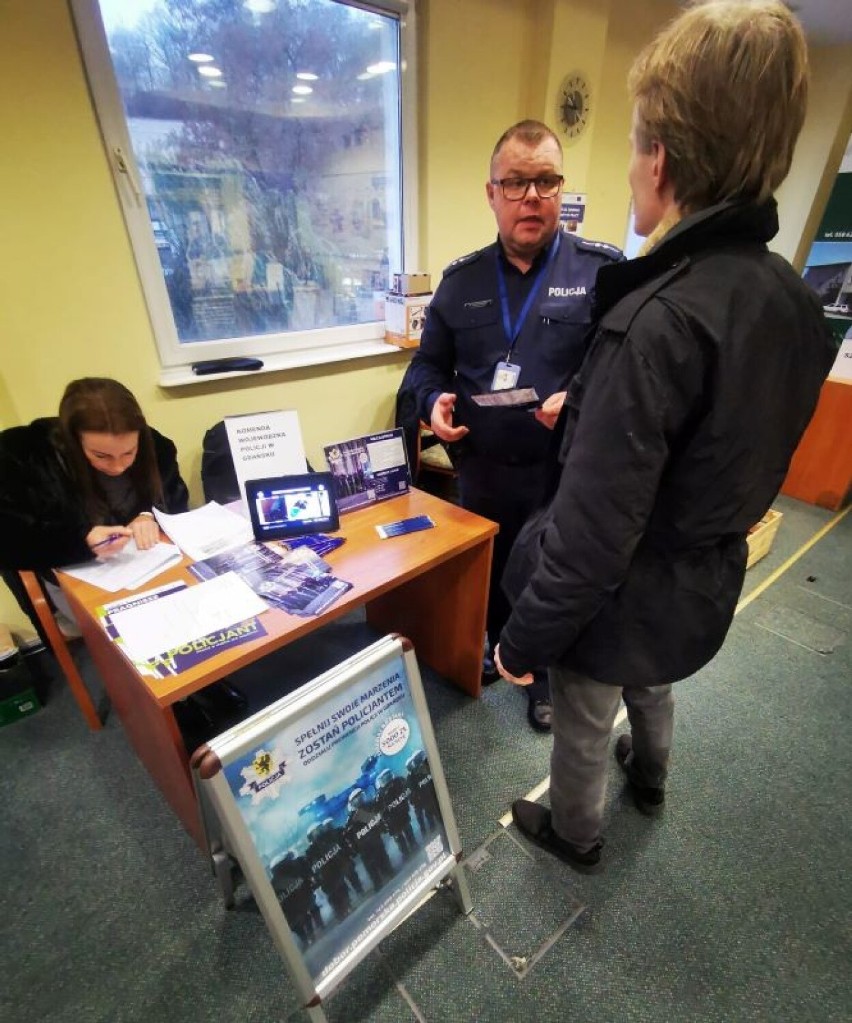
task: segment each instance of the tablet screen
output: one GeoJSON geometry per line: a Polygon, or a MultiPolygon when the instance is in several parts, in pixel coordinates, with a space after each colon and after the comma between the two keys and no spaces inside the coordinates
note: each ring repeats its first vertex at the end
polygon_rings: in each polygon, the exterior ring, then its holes
{"type": "Polygon", "coordinates": [[[334,497],[332,473],[307,473],[246,481],[246,497],[255,538],[259,541],[283,539],[314,533],[337,530],[339,526],[338,512],[334,497]]]}

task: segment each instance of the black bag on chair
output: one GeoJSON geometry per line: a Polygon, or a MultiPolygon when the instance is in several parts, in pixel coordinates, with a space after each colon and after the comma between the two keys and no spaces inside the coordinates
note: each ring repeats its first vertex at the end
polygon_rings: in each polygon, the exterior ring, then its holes
{"type": "MultiPolygon", "coordinates": [[[[214,501],[223,505],[244,498],[238,481],[230,448],[225,422],[221,419],[205,433],[203,440],[201,470],[201,480],[205,501],[214,501]]],[[[306,460],[307,472],[315,472],[310,462],[306,460]]]]}
{"type": "MultiPolygon", "coordinates": [[[[403,432],[403,438],[409,465],[414,477],[418,463],[420,420],[416,393],[410,383],[411,372],[411,364],[408,365],[396,395],[395,416],[395,426],[401,428],[403,432]]],[[[416,484],[417,480],[413,478],[412,482],[416,484]]]]}
{"type": "Polygon", "coordinates": [[[203,440],[201,471],[201,480],[205,500],[225,504],[242,498],[230,449],[225,422],[220,420],[205,433],[203,440]]]}

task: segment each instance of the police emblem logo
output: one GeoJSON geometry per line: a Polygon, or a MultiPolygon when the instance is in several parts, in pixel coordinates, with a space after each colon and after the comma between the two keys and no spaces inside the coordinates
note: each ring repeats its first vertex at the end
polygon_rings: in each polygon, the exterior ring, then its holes
{"type": "Polygon", "coordinates": [[[289,767],[289,759],[284,750],[275,742],[269,747],[260,747],[239,771],[243,781],[238,795],[250,797],[253,805],[258,805],[262,800],[279,798],[283,788],[291,782],[289,767]]]}

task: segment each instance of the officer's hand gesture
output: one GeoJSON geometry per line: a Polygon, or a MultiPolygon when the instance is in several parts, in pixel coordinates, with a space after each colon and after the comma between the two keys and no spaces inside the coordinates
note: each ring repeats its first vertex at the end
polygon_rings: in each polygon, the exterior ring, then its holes
{"type": "Polygon", "coordinates": [[[539,409],[534,412],[537,421],[549,429],[554,429],[558,417],[565,400],[567,392],[561,391],[553,394],[544,401],[539,409]]]}
{"type": "Polygon", "coordinates": [[[453,414],[456,395],[449,393],[441,393],[434,403],[431,415],[431,428],[437,437],[446,442],[458,441],[470,431],[466,426],[453,427],[453,414]]]}

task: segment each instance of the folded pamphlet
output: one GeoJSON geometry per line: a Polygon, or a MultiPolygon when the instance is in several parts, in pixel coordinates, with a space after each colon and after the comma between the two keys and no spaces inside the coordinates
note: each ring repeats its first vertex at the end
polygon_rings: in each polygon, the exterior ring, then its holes
{"type": "Polygon", "coordinates": [[[480,407],[491,407],[512,408],[524,410],[535,409],[541,407],[541,401],[534,387],[526,387],[501,390],[479,394],[475,394],[471,396],[472,401],[480,407]]]}
{"type": "MultiPolygon", "coordinates": [[[[351,588],[352,584],[331,575],[331,567],[307,545],[300,545],[291,550],[286,549],[285,544],[276,542],[274,547],[284,548],[281,553],[270,544],[252,543],[194,563],[189,570],[199,579],[211,579],[225,572],[234,572],[270,605],[299,616],[310,617],[318,615],[351,588]]],[[[287,545],[298,543],[294,540],[287,541],[287,545]]]]}
{"type": "Polygon", "coordinates": [[[144,602],[111,612],[111,621],[123,641],[127,655],[134,661],[144,661],[160,655],[163,651],[182,648],[213,633],[225,630],[267,610],[266,605],[235,572],[229,572],[210,580],[164,595],[156,601],[144,602]]]}
{"type": "Polygon", "coordinates": [[[147,659],[135,659],[131,657],[119,632],[112,619],[113,614],[164,598],[187,588],[187,584],[181,580],[143,592],[131,598],[124,598],[105,604],[98,608],[96,614],[107,634],[133,662],[140,675],[155,679],[164,679],[175,675],[223,651],[266,635],[266,630],[257,616],[253,617],[225,628],[213,631],[193,641],[160,653],[147,659]]]}

